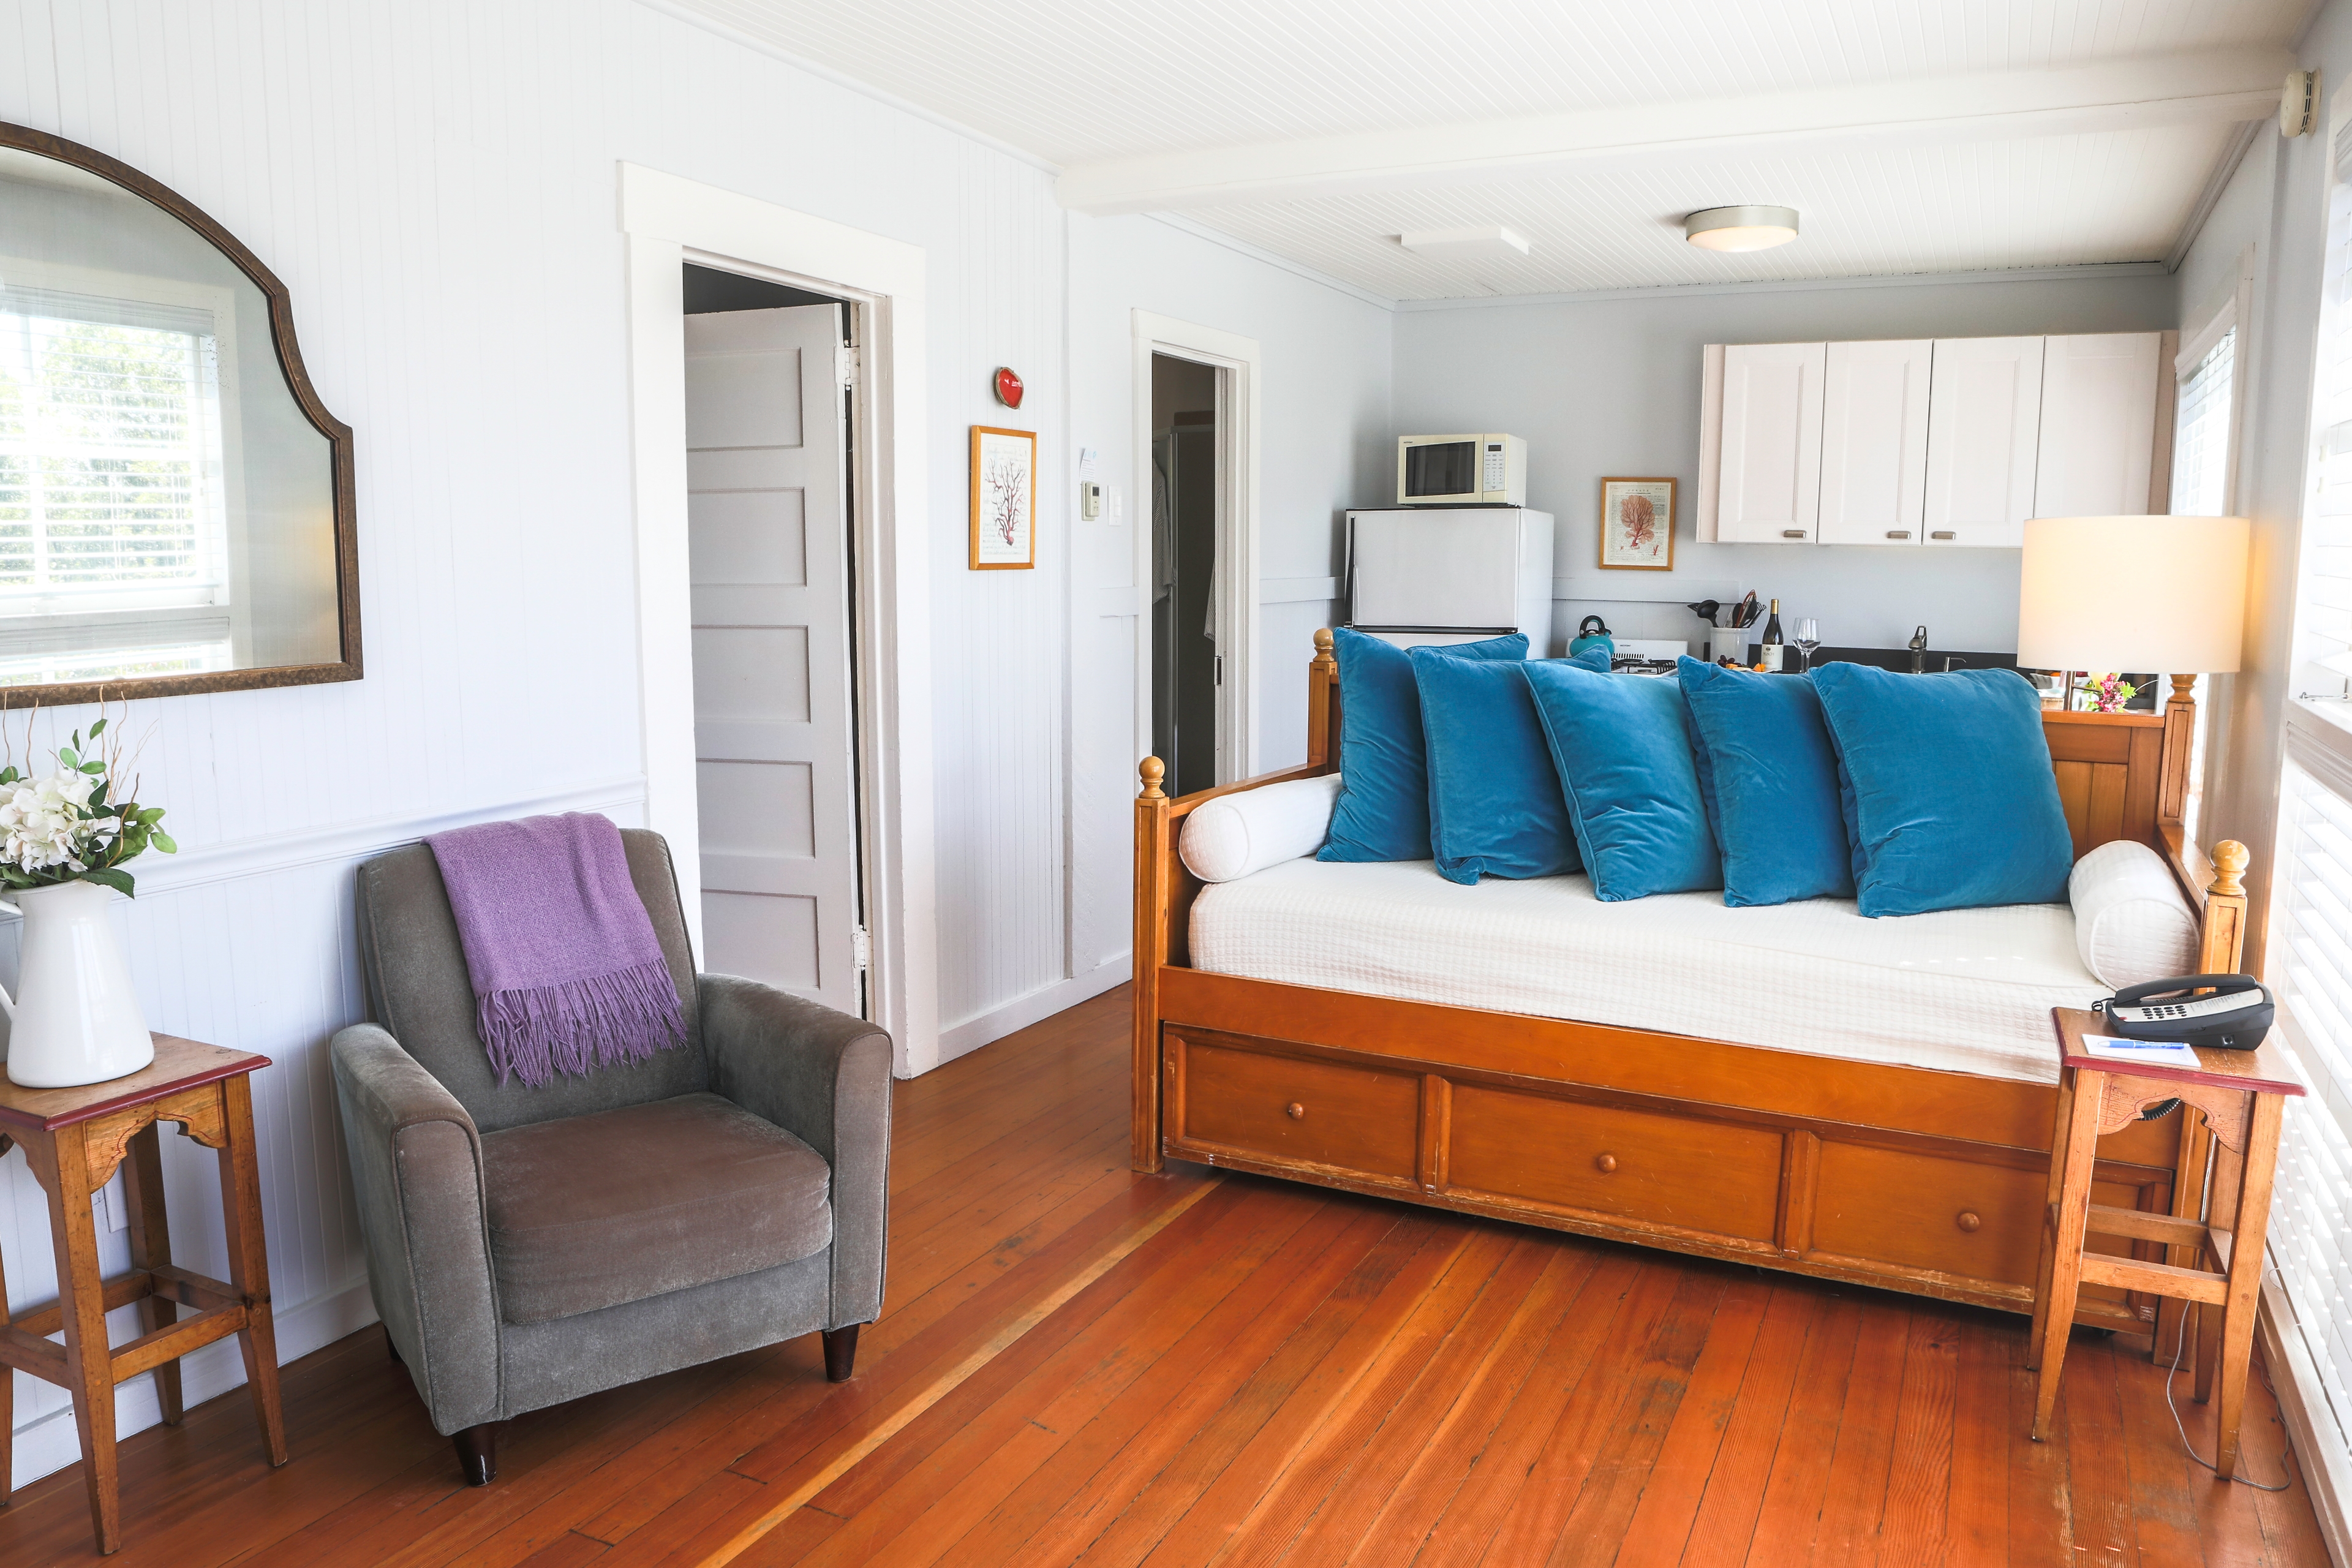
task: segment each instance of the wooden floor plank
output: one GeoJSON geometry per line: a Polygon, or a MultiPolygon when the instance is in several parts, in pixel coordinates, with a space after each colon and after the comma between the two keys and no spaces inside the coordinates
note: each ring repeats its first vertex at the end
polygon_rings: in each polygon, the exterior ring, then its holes
{"type": "Polygon", "coordinates": [[[1737,1568],[1745,1561],[1780,1441],[1785,1415],[1803,1361],[1809,1336],[1825,1304],[1822,1292],[1777,1283],[1756,1335],[1734,1406],[1698,1498],[1679,1562],[1693,1568],[1737,1568]]]}
{"type": "MultiPolygon", "coordinates": [[[[2247,1471],[2292,1487],[2278,1495],[2218,1482],[2183,1453],[2144,1342],[2080,1332],[2072,1340],[2053,1441],[2032,1444],[2022,1319],[1176,1163],[1154,1177],[1128,1169],[1127,1000],[1113,992],[896,1089],[889,1291],[849,1384],[826,1384],[814,1335],[594,1395],[510,1422],[496,1485],[470,1489],[374,1327],[289,1366],[284,1378],[292,1464],[268,1468],[241,1390],[122,1444],[127,1564],[255,1568],[650,1568],[658,1565],[941,1568],[1260,1564],[1517,1568],[1548,1562],[1653,1566],[2137,1563],[2148,1568],[2323,1568],[2326,1549],[2259,1368],[2245,1418],[2247,1471]]],[[[78,1467],[32,1485],[0,1513],[0,1563],[94,1563],[78,1467]]],[[[2210,1453],[2214,1413],[2181,1395],[2189,1437],[2210,1453]]]]}
{"type": "Polygon", "coordinates": [[[1414,1559],[1415,1568],[1460,1568],[1480,1562],[1570,1404],[1586,1385],[1607,1378],[1601,1352],[1629,1314],[1642,1311],[1647,1297],[1635,1295],[1634,1287],[1644,1272],[1639,1254],[1629,1248],[1607,1247],[1544,1343],[1528,1375],[1498,1415],[1477,1463],[1443,1510],[1414,1559]]]}
{"type": "MultiPolygon", "coordinates": [[[[1622,1546],[1606,1559],[1591,1547],[1580,1547],[1564,1559],[1556,1552],[1554,1562],[1612,1562],[1625,1568],[1675,1564],[1684,1561],[1693,1525],[1748,1380],[1774,1292],[1768,1281],[1752,1277],[1731,1279],[1715,1312],[1705,1343],[1669,1428],[1643,1480],[1639,1504],[1622,1533],[1622,1546]]],[[[1762,1342],[1768,1353],[1782,1348],[1777,1342],[1762,1342]]]]}

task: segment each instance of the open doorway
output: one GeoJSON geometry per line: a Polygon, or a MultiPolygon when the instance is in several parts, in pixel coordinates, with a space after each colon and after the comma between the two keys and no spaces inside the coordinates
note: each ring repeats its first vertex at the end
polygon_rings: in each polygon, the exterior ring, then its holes
{"type": "Polygon", "coordinates": [[[1215,786],[1227,771],[1221,766],[1220,688],[1223,675],[1220,638],[1219,566],[1222,500],[1221,372],[1218,367],[1167,353],[1151,355],[1152,750],[1165,763],[1171,793],[1186,794],[1215,786]]]}
{"type": "Polygon", "coordinates": [[[710,970],[756,979],[860,1016],[870,1016],[858,733],[856,552],[853,545],[856,306],[771,280],[691,264],[684,265],[686,435],[695,752],[704,962],[710,970]]]}

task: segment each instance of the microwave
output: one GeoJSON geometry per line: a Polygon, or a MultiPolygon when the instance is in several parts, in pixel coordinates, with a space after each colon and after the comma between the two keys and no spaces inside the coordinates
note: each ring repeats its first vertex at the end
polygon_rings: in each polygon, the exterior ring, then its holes
{"type": "Polygon", "coordinates": [[[1525,442],[1507,434],[1411,436],[1399,437],[1397,461],[1398,505],[1526,505],[1525,442]]]}

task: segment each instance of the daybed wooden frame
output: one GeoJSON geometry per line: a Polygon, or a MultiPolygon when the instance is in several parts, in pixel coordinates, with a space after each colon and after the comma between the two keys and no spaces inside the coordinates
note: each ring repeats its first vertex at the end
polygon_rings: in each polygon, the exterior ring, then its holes
{"type": "MultiPolygon", "coordinates": [[[[1615,1239],[2021,1312],[2030,1310],[2056,1086],[1822,1057],[1706,1039],[1243,979],[1189,967],[1188,916],[1201,888],[1176,852],[1183,817],[1208,799],[1336,769],[1342,716],[1329,633],[1318,631],[1309,676],[1307,764],[1171,800],[1158,759],[1144,760],[1137,809],[1132,1165],[1151,1173],[1173,1157],[1615,1239]]],[[[2245,848],[2217,845],[2218,871],[2181,832],[2194,713],[2189,678],[2179,676],[2162,715],[2046,714],[2044,725],[2076,852],[2126,837],[2158,849],[2203,921],[2201,972],[2235,972],[2242,951],[2245,848]]],[[[2208,1143],[2202,1125],[2176,1111],[2100,1139],[2095,1201],[2116,1207],[2194,1215],[2202,1203],[2208,1143]]],[[[2152,1300],[2085,1292],[2079,1321],[2146,1330],[2159,1310],[2152,1300]]],[[[2154,1243],[2116,1243],[2158,1258],[2154,1243]]]]}

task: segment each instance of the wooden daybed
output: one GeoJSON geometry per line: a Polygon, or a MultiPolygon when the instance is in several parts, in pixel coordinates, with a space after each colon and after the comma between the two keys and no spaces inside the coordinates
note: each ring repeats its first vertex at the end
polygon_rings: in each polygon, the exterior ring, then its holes
{"type": "MultiPolygon", "coordinates": [[[[1213,797],[1337,769],[1341,708],[1328,632],[1318,632],[1310,675],[1307,765],[1172,800],[1160,791],[1161,764],[1147,758],[1137,808],[1132,1165],[1150,1173],[1172,1157],[1665,1248],[2018,1311],[2030,1311],[2056,1085],[1800,1054],[1733,1043],[1240,978],[1189,966],[1189,915],[1202,888],[1177,854],[1183,818],[1213,797]]],[[[2163,715],[2046,714],[2044,726],[2076,853],[2126,837],[2158,848],[2202,918],[2202,972],[2235,972],[2242,957],[2246,850],[2233,842],[2216,846],[2219,872],[2180,831],[2194,713],[2188,678],[2178,678],[2163,715]]],[[[2101,1138],[2095,1202],[2146,1212],[2193,1214],[2202,1200],[2207,1134],[2177,1110],[2101,1138]]],[[[2153,1300],[2085,1291],[2079,1321],[2144,1329],[2157,1312],[2153,1300]]]]}

